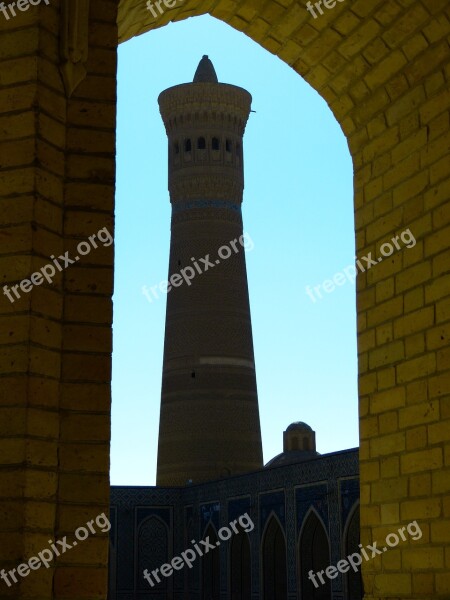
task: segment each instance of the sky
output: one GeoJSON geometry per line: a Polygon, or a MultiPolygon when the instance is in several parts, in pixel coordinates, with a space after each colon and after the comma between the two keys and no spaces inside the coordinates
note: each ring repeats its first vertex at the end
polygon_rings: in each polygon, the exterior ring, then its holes
{"type": "Polygon", "coordinates": [[[355,262],[353,206],[353,169],[346,139],[325,100],[289,66],[238,31],[207,15],[172,24],[132,39],[119,47],[118,87],[117,170],[115,250],[116,258],[113,337],[111,485],[155,485],[166,300],[164,293],[151,303],[141,290],[167,279],[171,212],[167,184],[167,138],[157,102],[159,92],[171,86],[192,81],[198,62],[205,53],[212,59],[219,81],[245,87],[253,95],[252,110],[244,137],[245,183],[243,210],[244,230],[254,243],[246,255],[264,458],[265,463],[282,451],[283,432],[292,421],[306,421],[316,432],[317,451],[326,453],[358,446],[356,315],[355,284],[347,279],[333,290],[305,290],[319,285],[355,262]]]}

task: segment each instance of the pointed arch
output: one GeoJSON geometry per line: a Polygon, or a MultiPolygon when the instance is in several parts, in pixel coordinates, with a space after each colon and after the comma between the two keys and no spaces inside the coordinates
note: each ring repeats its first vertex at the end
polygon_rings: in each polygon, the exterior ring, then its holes
{"type": "Polygon", "coordinates": [[[271,513],[265,527],[262,540],[262,566],[263,588],[263,600],[286,600],[287,596],[287,572],[286,541],[283,529],[279,520],[275,513],[271,513]]]}
{"type": "MultiPolygon", "coordinates": [[[[190,595],[194,592],[195,581],[196,579],[196,574],[198,574],[198,565],[194,564],[193,568],[189,569],[190,568],[184,569],[184,579],[185,591],[186,589],[190,595]]],[[[189,548],[195,536],[194,529],[194,522],[192,517],[190,517],[187,523],[185,533],[185,548],[189,548]]]]}
{"type": "MultiPolygon", "coordinates": [[[[356,501],[350,512],[344,529],[343,540],[343,547],[344,555],[347,556],[356,552],[360,552],[359,544],[360,542],[360,506],[359,501],[356,501]]],[[[363,585],[360,569],[356,573],[351,568],[345,575],[345,584],[346,600],[361,600],[363,597],[363,585]]]]}
{"type": "MultiPolygon", "coordinates": [[[[220,555],[217,546],[215,550],[211,550],[203,556],[201,566],[202,564],[202,596],[203,600],[219,600],[220,596],[220,555]]],[[[219,541],[216,530],[211,520],[206,527],[203,539],[208,541],[216,547],[219,541]]]]}
{"type": "MultiPolygon", "coordinates": [[[[152,571],[168,561],[169,547],[168,526],[159,516],[153,515],[144,520],[139,526],[137,534],[137,557],[135,579],[136,577],[135,589],[139,591],[148,591],[148,584],[142,576],[143,571],[146,569],[152,571]]],[[[154,590],[167,590],[167,579],[163,578],[160,583],[155,584],[154,590]]]]}
{"type": "Polygon", "coordinates": [[[240,531],[238,534],[234,535],[230,543],[229,558],[229,582],[230,596],[231,600],[247,600],[251,595],[251,549],[248,534],[244,531],[240,531]]]}
{"type": "Polygon", "coordinates": [[[325,583],[321,583],[320,578],[315,577],[316,586],[313,582],[313,579],[309,577],[310,570],[314,574],[326,569],[330,564],[330,545],[326,529],[320,516],[315,509],[311,507],[305,517],[302,526],[299,537],[299,571],[300,575],[299,579],[301,588],[301,597],[310,600],[331,600],[331,580],[327,577],[322,577],[325,583]]]}

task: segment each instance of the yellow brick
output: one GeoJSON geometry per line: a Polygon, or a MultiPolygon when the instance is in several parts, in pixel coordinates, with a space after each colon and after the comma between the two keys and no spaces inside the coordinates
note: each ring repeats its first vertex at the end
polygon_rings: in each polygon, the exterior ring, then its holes
{"type": "Polygon", "coordinates": [[[432,597],[434,590],[434,578],[432,573],[413,573],[413,590],[414,594],[432,597]]]}
{"type": "Polygon", "coordinates": [[[373,437],[378,435],[378,421],[377,417],[368,417],[360,419],[360,438],[365,439],[373,437]]]}
{"type": "Polygon", "coordinates": [[[386,553],[382,555],[382,561],[383,571],[401,571],[401,563],[402,565],[401,556],[401,551],[398,549],[391,548],[386,553]]]}
{"type": "Polygon", "coordinates": [[[386,479],[392,477],[397,477],[400,472],[400,466],[399,457],[395,456],[390,456],[392,457],[382,458],[380,462],[381,470],[381,478],[386,479]]]}
{"type": "Polygon", "coordinates": [[[103,470],[108,468],[109,460],[109,444],[102,445],[96,444],[65,444],[61,446],[59,455],[61,468],[68,471],[91,472],[96,472],[101,473],[103,470]]]}
{"type": "Polygon", "coordinates": [[[360,399],[360,416],[364,416],[361,412],[361,397],[372,392],[376,391],[377,382],[376,373],[369,373],[359,378],[358,383],[358,387],[360,399]]]}
{"type": "Polygon", "coordinates": [[[447,496],[443,498],[444,517],[450,517],[450,496],[447,496]]]}
{"type": "Polygon", "coordinates": [[[450,372],[445,373],[441,373],[436,377],[430,378],[428,383],[429,387],[429,394],[430,398],[439,397],[450,394],[450,372]]]}
{"type": "Polygon", "coordinates": [[[373,461],[369,462],[366,462],[361,466],[360,471],[360,481],[365,482],[378,480],[380,476],[380,467],[378,461],[373,461]]]}
{"type": "Polygon", "coordinates": [[[433,277],[439,276],[445,273],[448,269],[448,265],[450,262],[450,250],[447,250],[441,253],[434,257],[432,263],[433,277]]]}
{"type": "Polygon", "coordinates": [[[109,419],[104,415],[88,414],[76,414],[66,413],[62,415],[60,423],[60,438],[66,441],[106,442],[109,441],[110,435],[109,419]]]}
{"type": "Polygon", "coordinates": [[[423,496],[427,496],[431,495],[431,477],[430,473],[420,474],[411,476],[409,483],[409,495],[412,497],[423,496]]]}
{"type": "Polygon", "coordinates": [[[450,421],[448,418],[447,420],[436,423],[428,426],[428,438],[430,444],[436,444],[441,442],[450,440],[450,421]]]}
{"type": "Polygon", "coordinates": [[[378,367],[397,362],[401,360],[405,357],[403,341],[396,341],[384,345],[369,352],[369,368],[374,369],[378,367]]]}
{"type": "Polygon", "coordinates": [[[448,109],[448,107],[450,100],[450,93],[448,89],[444,89],[442,92],[436,95],[426,102],[421,105],[420,109],[420,113],[422,123],[427,123],[437,115],[448,109]]]}
{"type": "Polygon", "coordinates": [[[397,408],[403,407],[405,404],[405,399],[406,395],[404,387],[397,387],[383,392],[373,394],[370,401],[370,412],[373,414],[390,411],[397,408]]]}
{"type": "MultiPolygon", "coordinates": [[[[367,416],[368,412],[369,400],[367,396],[363,396],[361,391],[360,393],[359,400],[359,414],[360,418],[367,416]]],[[[359,381],[361,382],[361,376],[359,381]]]]}
{"type": "Polygon", "coordinates": [[[405,353],[407,357],[412,357],[419,354],[423,354],[425,351],[425,335],[422,333],[410,336],[405,339],[405,353]]]}
{"type": "Polygon", "coordinates": [[[365,525],[375,526],[380,524],[380,507],[376,505],[374,506],[369,506],[365,505],[361,507],[361,511],[360,516],[361,522],[365,525]]]}
{"type": "Polygon", "coordinates": [[[402,564],[405,570],[428,570],[430,569],[434,570],[443,568],[444,564],[444,553],[442,548],[432,548],[428,547],[424,548],[410,547],[402,549],[402,564]]]}
{"type": "Polygon", "coordinates": [[[403,303],[401,297],[396,297],[386,302],[382,303],[368,311],[368,326],[373,327],[387,321],[391,321],[395,317],[401,315],[403,311],[403,303]]]}
{"type": "Polygon", "coordinates": [[[407,430],[406,435],[406,448],[408,451],[423,448],[427,445],[427,432],[425,426],[422,426],[407,430]]]}
{"type": "Polygon", "coordinates": [[[450,546],[450,519],[444,520],[442,519],[437,522],[431,522],[431,541],[434,543],[444,543],[450,546]]]}
{"type": "Polygon", "coordinates": [[[366,76],[365,81],[370,88],[373,89],[389,80],[399,69],[406,64],[406,57],[399,51],[394,51],[387,58],[383,60],[366,76]]]}
{"type": "Polygon", "coordinates": [[[417,520],[417,521],[440,517],[441,515],[441,502],[439,498],[428,498],[420,500],[408,500],[401,503],[401,517],[402,521],[412,521],[417,520]]]}
{"type": "Polygon", "coordinates": [[[380,434],[385,434],[394,432],[398,430],[398,421],[397,412],[390,412],[379,415],[379,428],[380,434]]]}
{"type": "Polygon", "coordinates": [[[398,412],[399,416],[399,425],[401,429],[424,423],[428,423],[439,420],[440,417],[439,412],[439,400],[433,400],[428,402],[425,402],[404,408],[400,408],[398,412]]]}
{"type": "MultiPolygon", "coordinates": [[[[425,190],[429,183],[429,175],[427,171],[423,171],[415,176],[410,178],[396,187],[393,192],[393,198],[394,206],[400,205],[403,202],[419,195],[425,190]]],[[[445,172],[443,168],[442,171],[439,171],[437,177],[445,172]]]]}
{"type": "Polygon", "coordinates": [[[376,285],[376,302],[380,303],[390,298],[394,295],[395,291],[395,281],[394,276],[390,278],[382,281],[379,281],[376,285]]]}
{"type": "Polygon", "coordinates": [[[431,329],[426,332],[426,342],[428,350],[433,350],[440,347],[448,345],[448,341],[450,338],[450,322],[431,329]]]}
{"type": "Polygon", "coordinates": [[[443,598],[449,597],[450,589],[450,573],[436,573],[436,590],[437,594],[441,594],[443,598]]]}
{"type": "Polygon", "coordinates": [[[420,310],[416,311],[398,319],[394,323],[394,332],[395,338],[402,337],[426,329],[434,324],[434,307],[427,307],[420,310]]]}
{"type": "Polygon", "coordinates": [[[411,593],[411,574],[379,574],[375,576],[375,593],[380,595],[382,597],[388,597],[388,595],[406,595],[411,593]]]}
{"type": "Polygon", "coordinates": [[[434,164],[430,169],[430,184],[434,184],[448,177],[448,156],[444,156],[444,158],[434,164]]]}
{"type": "Polygon", "coordinates": [[[441,448],[432,448],[426,450],[415,452],[411,452],[405,455],[401,456],[401,469],[402,473],[411,473],[428,470],[437,469],[443,466],[443,453],[441,448]]]}
{"type": "Polygon", "coordinates": [[[371,498],[373,502],[393,502],[407,496],[408,479],[404,477],[398,477],[398,478],[376,481],[371,484],[371,498]]]}
{"type": "Polygon", "coordinates": [[[397,374],[397,382],[402,383],[407,382],[417,378],[432,374],[436,368],[436,358],[434,354],[427,354],[427,355],[407,361],[405,361],[396,366],[397,374]]]}
{"type": "Polygon", "coordinates": [[[430,188],[424,195],[425,205],[425,209],[429,210],[430,209],[440,205],[442,203],[447,201],[449,197],[450,182],[450,178],[447,177],[447,179],[430,188]]]}
{"type": "Polygon", "coordinates": [[[24,461],[25,457],[25,440],[22,438],[7,438],[5,439],[0,439],[0,455],[2,458],[2,463],[6,466],[14,465],[14,464],[18,465],[24,461]]]}
{"type": "Polygon", "coordinates": [[[385,344],[393,340],[393,328],[391,323],[386,323],[376,328],[376,342],[378,346],[385,344]]]}
{"type": "Polygon", "coordinates": [[[361,505],[367,505],[370,501],[371,491],[370,484],[361,484],[360,487],[360,499],[361,505]]]}
{"type": "Polygon", "coordinates": [[[392,156],[394,163],[394,167],[384,174],[383,179],[384,190],[387,190],[398,184],[417,172],[419,170],[420,160],[420,152],[413,152],[414,148],[411,147],[411,142],[415,139],[422,145],[422,135],[419,130],[418,132],[414,132],[413,136],[400,143],[392,152],[392,156]],[[409,156],[406,155],[407,151],[411,153],[409,156]],[[401,157],[397,159],[396,155],[401,157]],[[402,161],[397,163],[396,160],[402,161]]]}
{"type": "Polygon", "coordinates": [[[36,500],[48,500],[54,497],[57,492],[58,482],[57,474],[53,472],[43,471],[39,471],[27,469],[27,478],[26,495],[36,500]]]}
{"type": "Polygon", "coordinates": [[[399,503],[392,503],[388,504],[381,504],[381,522],[383,525],[396,524],[400,522],[400,518],[399,503]]]}
{"type": "Polygon", "coordinates": [[[33,529],[46,530],[52,532],[54,531],[55,518],[57,510],[57,506],[51,502],[41,502],[27,501],[25,509],[25,515],[27,526],[33,529]]]}
{"type": "Polygon", "coordinates": [[[432,475],[432,494],[441,494],[450,492],[450,469],[434,472],[432,475]]]}
{"type": "Polygon", "coordinates": [[[27,465],[31,465],[39,467],[51,467],[56,468],[58,465],[58,449],[56,441],[48,441],[36,439],[31,439],[27,441],[26,454],[27,465]]]}
{"type": "Polygon", "coordinates": [[[395,383],[395,367],[389,367],[385,369],[378,369],[376,374],[377,378],[378,387],[379,391],[394,387],[395,383]]]}
{"type": "Polygon", "coordinates": [[[418,287],[412,290],[411,290],[404,294],[404,310],[405,314],[410,313],[410,312],[422,307],[424,303],[424,287],[418,287]]]}
{"type": "Polygon", "coordinates": [[[365,146],[363,152],[364,160],[368,162],[390,150],[399,143],[399,134],[398,127],[392,127],[382,134],[377,138],[365,146]]]}
{"type": "Polygon", "coordinates": [[[398,453],[404,451],[406,446],[405,433],[403,432],[391,434],[377,437],[370,440],[370,446],[371,456],[374,457],[398,453]]]}
{"type": "MultiPolygon", "coordinates": [[[[432,265],[431,261],[425,261],[403,270],[398,274],[396,276],[396,292],[402,292],[411,289],[430,280],[432,273],[432,265]]],[[[424,319],[429,321],[429,315],[425,313],[424,319]]]]}

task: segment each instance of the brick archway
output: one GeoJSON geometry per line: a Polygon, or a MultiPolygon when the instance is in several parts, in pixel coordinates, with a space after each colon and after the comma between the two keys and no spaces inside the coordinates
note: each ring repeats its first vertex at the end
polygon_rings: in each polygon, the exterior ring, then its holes
{"type": "MultiPolygon", "coordinates": [[[[115,89],[117,39],[122,41],[169,21],[208,12],[244,33],[289,64],[317,90],[328,103],[348,139],[354,166],[356,248],[359,256],[365,256],[408,227],[418,241],[414,248],[394,256],[358,278],[358,326],[362,544],[381,539],[415,519],[422,526],[423,536],[362,565],[366,598],[447,598],[450,592],[449,545],[450,440],[449,269],[448,241],[449,199],[449,8],[447,0],[340,0],[315,20],[302,3],[289,0],[187,0],[153,24],[143,0],[91,1],[88,16],[85,2],[69,3],[53,0],[7,20],[0,16],[2,170],[0,187],[3,284],[15,284],[49,262],[48,256],[70,251],[102,227],[113,227],[115,128],[115,89]]],[[[113,254],[110,247],[99,250],[71,269],[56,274],[52,285],[36,286],[12,304],[2,297],[2,385],[0,391],[0,566],[11,569],[47,545],[47,540],[66,536],[107,508],[108,497],[113,254]]],[[[0,597],[32,598],[106,598],[107,534],[95,536],[57,560],[57,569],[44,569],[11,588],[1,587],[0,597]]]]}

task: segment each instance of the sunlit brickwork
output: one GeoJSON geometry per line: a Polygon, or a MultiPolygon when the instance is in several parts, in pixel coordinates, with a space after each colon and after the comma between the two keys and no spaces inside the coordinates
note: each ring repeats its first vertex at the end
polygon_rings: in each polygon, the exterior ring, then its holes
{"type": "MultiPolygon", "coordinates": [[[[74,13],[85,10],[86,2],[67,4],[54,0],[0,22],[0,113],[1,135],[0,214],[2,230],[2,283],[17,282],[47,263],[49,254],[63,252],[105,225],[113,232],[117,43],[170,21],[208,12],[239,30],[285,61],[312,85],[328,103],[347,138],[354,163],[356,252],[364,255],[408,226],[419,242],[413,249],[399,253],[358,278],[357,292],[361,445],[361,532],[364,545],[410,519],[419,520],[425,536],[413,546],[409,543],[362,567],[367,600],[448,598],[450,591],[450,336],[449,212],[449,0],[346,0],[314,20],[301,2],[286,0],[189,0],[154,21],[143,1],[92,0],[85,22],[74,13]],[[74,53],[61,51],[60,36],[82,46],[78,61],[74,53]]],[[[38,286],[13,305],[3,298],[1,340],[0,439],[0,565],[10,569],[47,543],[49,536],[63,535],[108,507],[113,251],[109,246],[60,275],[53,286],[38,286]]],[[[91,600],[107,598],[107,537],[87,539],[82,552],[67,554],[53,568],[24,579],[19,589],[1,589],[0,597],[91,600]]]]}

